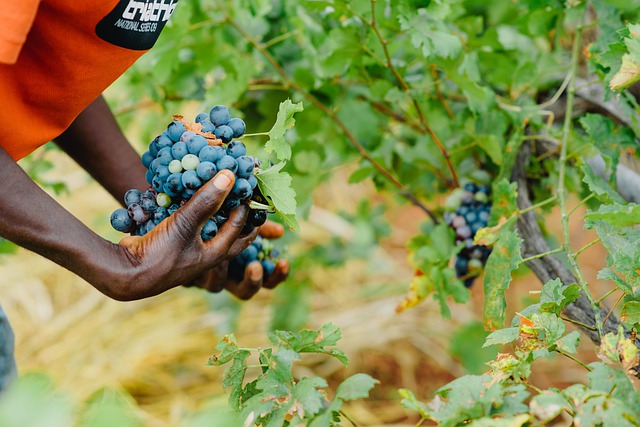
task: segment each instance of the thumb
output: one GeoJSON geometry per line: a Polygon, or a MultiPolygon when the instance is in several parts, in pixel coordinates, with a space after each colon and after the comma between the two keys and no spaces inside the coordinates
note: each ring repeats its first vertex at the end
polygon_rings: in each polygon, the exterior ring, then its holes
{"type": "Polygon", "coordinates": [[[195,230],[202,225],[216,212],[220,209],[226,197],[233,187],[235,180],[235,175],[229,170],[225,169],[217,173],[215,177],[203,185],[184,206],[175,213],[177,222],[190,230],[195,230]]]}

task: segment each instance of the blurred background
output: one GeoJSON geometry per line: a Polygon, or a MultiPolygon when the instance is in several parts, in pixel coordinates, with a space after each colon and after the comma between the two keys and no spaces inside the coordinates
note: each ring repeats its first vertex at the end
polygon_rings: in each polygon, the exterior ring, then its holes
{"type": "MultiPolygon", "coordinates": [[[[420,418],[400,405],[399,387],[411,389],[421,401],[429,401],[437,389],[465,373],[482,373],[498,349],[481,347],[487,334],[482,327],[482,278],[477,280],[465,305],[449,301],[451,318],[442,318],[438,302],[429,298],[413,309],[396,313],[414,275],[406,245],[428,218],[421,209],[407,203],[372,167],[345,137],[339,123],[347,127],[370,154],[428,206],[437,211],[452,187],[443,158],[424,131],[415,130],[413,100],[429,112],[429,121],[446,144],[461,178],[482,167],[496,173],[495,153],[475,142],[475,133],[498,133],[502,145],[507,127],[479,124],[459,90],[465,87],[475,110],[484,102],[480,92],[490,87],[512,102],[534,102],[564,80],[566,44],[561,41],[563,2],[525,2],[431,1],[346,2],[340,7],[329,2],[269,1],[204,2],[183,0],[154,48],[104,94],[131,143],[142,153],[150,141],[165,129],[174,113],[190,118],[221,103],[247,122],[247,133],[267,132],[275,120],[278,103],[288,98],[305,103],[305,111],[296,115],[296,127],[286,135],[293,148],[293,160],[287,167],[297,191],[301,231],[287,234],[279,243],[293,264],[289,279],[273,291],[265,290],[244,303],[225,293],[213,294],[180,287],[148,300],[124,303],[109,300],[73,274],[22,248],[0,257],[0,301],[15,328],[17,362],[22,376],[41,373],[33,382],[55,392],[66,405],[79,411],[87,402],[106,401],[112,392],[137,414],[145,427],[181,426],[193,413],[226,405],[221,368],[205,366],[219,339],[231,332],[244,347],[268,346],[267,332],[274,329],[299,330],[334,322],[344,333],[338,345],[352,361],[347,369],[327,356],[306,356],[294,366],[296,377],[317,375],[328,379],[330,389],[355,372],[367,373],[381,382],[367,398],[348,404],[346,412],[361,425],[415,424],[420,418]],[[426,20],[432,31],[474,34],[477,25],[490,36],[467,42],[494,46],[490,56],[471,59],[484,80],[458,76],[455,84],[440,75],[455,66],[412,44],[411,24],[399,25],[401,13],[419,19],[427,8],[437,17],[426,20]],[[379,8],[379,28],[390,41],[393,62],[411,89],[404,92],[383,58],[385,53],[366,20],[371,18],[371,4],[379,8]],[[450,105],[441,101],[443,92],[450,97],[450,105]]],[[[84,172],[55,148],[47,145],[20,162],[23,167],[68,210],[106,239],[117,241],[123,236],[110,228],[109,215],[119,205],[84,172]]],[[[584,369],[561,356],[537,362],[531,381],[541,388],[562,387],[584,379],[584,369]]],[[[516,271],[508,295],[508,319],[536,299],[541,285],[525,268],[516,271]]],[[[605,263],[606,252],[597,244],[582,254],[583,272],[599,296],[609,289],[595,277],[605,263]]],[[[597,236],[583,228],[579,209],[572,225],[573,247],[583,247],[597,236]]],[[[545,226],[551,241],[561,233],[558,211],[546,212],[545,226]]],[[[583,339],[577,357],[585,363],[595,360],[592,342],[583,339]]],[[[250,153],[260,154],[265,137],[245,138],[250,153]]],[[[500,123],[500,112],[491,117],[500,123]]]]}

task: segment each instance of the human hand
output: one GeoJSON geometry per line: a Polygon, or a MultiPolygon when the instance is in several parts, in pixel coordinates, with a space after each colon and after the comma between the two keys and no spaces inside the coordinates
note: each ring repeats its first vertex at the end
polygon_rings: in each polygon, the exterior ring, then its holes
{"type": "Polygon", "coordinates": [[[219,272],[228,258],[239,253],[255,239],[257,231],[245,236],[239,236],[245,224],[249,208],[243,205],[234,210],[214,238],[205,241],[200,237],[201,229],[208,218],[218,211],[228,193],[232,189],[235,177],[231,171],[223,170],[201,188],[187,203],[144,236],[130,236],[121,240],[118,247],[127,264],[120,279],[104,292],[115,299],[130,300],[153,296],[179,285],[202,282],[201,276],[209,276],[209,287],[223,279],[218,275],[212,276],[211,271],[219,272]]]}
{"type": "MultiPolygon", "coordinates": [[[[254,295],[262,288],[272,289],[282,282],[287,278],[290,266],[288,260],[282,259],[276,263],[275,270],[266,277],[261,263],[257,260],[251,263],[245,268],[243,280],[239,281],[232,279],[229,274],[229,264],[227,260],[185,286],[195,286],[213,292],[218,292],[225,289],[237,297],[244,300],[250,299],[254,295]]],[[[251,233],[248,237],[240,236],[239,240],[247,244],[236,253],[237,247],[229,251],[228,259],[236,257],[255,239],[256,233],[262,237],[270,240],[280,238],[284,232],[284,226],[268,220],[263,226],[251,233]]]]}

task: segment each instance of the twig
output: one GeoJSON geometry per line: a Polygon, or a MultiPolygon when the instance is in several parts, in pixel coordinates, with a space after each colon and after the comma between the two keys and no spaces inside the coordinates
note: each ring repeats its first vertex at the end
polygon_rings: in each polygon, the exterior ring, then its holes
{"type": "Polygon", "coordinates": [[[314,96],[304,90],[291,79],[273,56],[230,16],[224,7],[220,6],[221,11],[225,16],[227,22],[232,26],[252,45],[263,55],[281,77],[288,87],[298,92],[305,98],[329,117],[342,131],[347,138],[358,151],[362,157],[368,161],[380,174],[399,190],[402,195],[428,215],[435,224],[439,223],[439,221],[432,211],[417,198],[405,185],[400,182],[388,171],[374,159],[371,156],[364,147],[347,127],[337,116],[335,113],[321,102],[314,96]]]}
{"type": "Polygon", "coordinates": [[[562,142],[559,161],[559,173],[557,193],[558,193],[564,242],[563,243],[567,257],[580,286],[582,293],[590,303],[594,315],[596,326],[598,330],[599,337],[604,336],[603,327],[603,323],[600,314],[600,310],[589,289],[585,279],[577,263],[576,257],[571,247],[570,240],[569,217],[567,210],[567,205],[565,184],[567,157],[568,146],[572,128],[573,126],[572,117],[575,95],[575,77],[578,70],[582,28],[578,27],[575,34],[572,48],[570,76],[562,135],[562,142]]]}
{"type": "Polygon", "coordinates": [[[455,118],[454,114],[450,108],[446,100],[443,95],[439,82],[439,79],[436,64],[430,64],[431,73],[433,78],[438,98],[441,104],[442,104],[450,118],[453,119],[455,118]]]}
{"type": "Polygon", "coordinates": [[[588,329],[592,331],[597,332],[597,329],[593,326],[580,322],[574,319],[569,318],[565,316],[558,316],[563,320],[581,327],[584,328],[588,329]]]}
{"type": "Polygon", "coordinates": [[[440,151],[444,158],[451,175],[453,188],[459,186],[457,175],[451,162],[449,154],[437,135],[428,123],[420,105],[416,98],[411,93],[411,89],[404,79],[399,73],[393,64],[391,58],[388,48],[388,40],[384,39],[380,31],[376,20],[375,7],[376,0],[371,0],[371,8],[372,14],[371,21],[364,21],[372,28],[382,47],[386,60],[386,66],[398,81],[404,91],[410,98],[418,116],[423,129],[428,133],[440,151]]]}
{"type": "Polygon", "coordinates": [[[604,319],[604,323],[610,317],[613,312],[613,311],[625,295],[624,293],[620,295],[620,296],[616,301],[604,319]]]}
{"type": "Polygon", "coordinates": [[[592,371],[593,369],[581,361],[570,354],[560,349],[555,348],[555,351],[564,356],[575,362],[589,371],[592,371]]]}
{"type": "Polygon", "coordinates": [[[533,260],[538,259],[564,251],[565,249],[562,247],[561,247],[542,253],[536,254],[523,259],[524,260],[521,261],[525,263],[533,260]]]}

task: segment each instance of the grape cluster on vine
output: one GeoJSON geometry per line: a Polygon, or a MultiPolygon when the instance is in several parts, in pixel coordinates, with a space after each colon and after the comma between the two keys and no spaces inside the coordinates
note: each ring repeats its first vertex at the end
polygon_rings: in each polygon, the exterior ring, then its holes
{"type": "MultiPolygon", "coordinates": [[[[231,170],[236,176],[234,186],[220,208],[203,226],[201,236],[204,241],[214,237],[231,212],[243,203],[253,200],[264,203],[255,174],[259,169],[261,163],[256,157],[248,156],[246,146],[237,139],[245,133],[246,126],[243,120],[231,117],[227,107],[219,105],[212,108],[210,112],[197,114],[195,124],[184,121],[178,116],[167,126],[166,130],[155,138],[140,158],[147,169],[146,178],[150,186],[145,192],[133,188],[125,193],[124,201],[127,208],[119,208],[112,213],[110,221],[115,230],[142,237],[175,212],[191,198],[198,189],[223,169],[231,170]]],[[[266,222],[267,210],[251,208],[242,234],[247,234],[266,222]]],[[[269,273],[269,268],[265,268],[265,274],[269,273]]]]}
{"type": "Polygon", "coordinates": [[[478,230],[487,226],[492,205],[490,200],[491,190],[489,186],[469,182],[465,184],[463,188],[456,189],[446,200],[444,218],[447,224],[454,229],[456,236],[456,243],[464,246],[456,257],[454,266],[457,277],[461,279],[466,287],[472,286],[474,279],[480,275],[491,251],[490,247],[474,244],[474,237],[478,230]]]}

